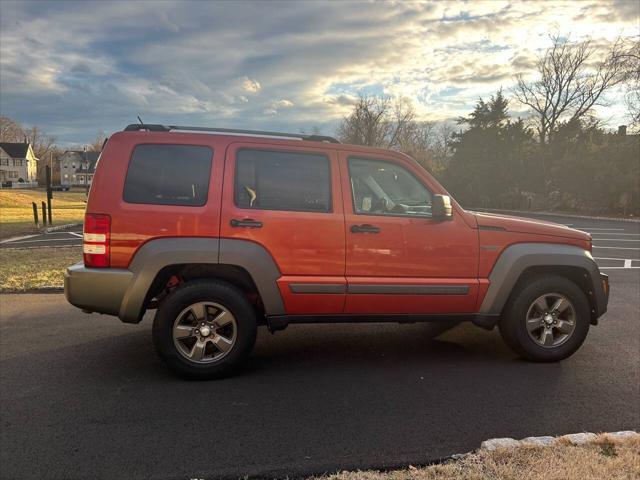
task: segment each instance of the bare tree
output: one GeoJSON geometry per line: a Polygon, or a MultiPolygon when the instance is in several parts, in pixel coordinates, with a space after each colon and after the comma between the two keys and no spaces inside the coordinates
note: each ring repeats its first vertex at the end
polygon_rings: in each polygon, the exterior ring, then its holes
{"type": "Polygon", "coordinates": [[[29,128],[24,128],[17,122],[5,116],[0,116],[0,141],[5,142],[11,142],[16,143],[27,142],[31,144],[34,154],[38,158],[44,158],[52,149],[55,145],[56,140],[55,137],[47,135],[37,126],[33,126],[29,128]]]}
{"type": "Polygon", "coordinates": [[[16,143],[24,141],[24,132],[22,128],[18,123],[11,119],[5,116],[0,116],[0,142],[5,142],[16,143]]]}
{"type": "Polygon", "coordinates": [[[434,156],[434,164],[433,168],[434,172],[442,172],[447,166],[453,154],[452,143],[453,145],[452,137],[455,131],[453,125],[446,123],[441,123],[434,133],[434,138],[431,146],[434,156]]]}
{"type": "Polygon", "coordinates": [[[433,128],[432,124],[418,121],[416,112],[411,101],[406,98],[399,98],[392,102],[388,97],[371,97],[362,95],[355,105],[350,115],[344,118],[337,130],[337,135],[344,143],[358,144],[393,149],[405,152],[413,151],[419,148],[428,146],[433,128]]]}
{"type": "Polygon", "coordinates": [[[337,134],[341,141],[347,143],[380,147],[387,146],[389,135],[390,126],[389,117],[391,113],[391,105],[389,97],[373,97],[361,95],[358,101],[354,106],[352,113],[343,119],[337,130],[337,134]]]}
{"type": "Polygon", "coordinates": [[[105,141],[108,138],[106,134],[102,131],[100,131],[96,137],[91,143],[87,145],[87,150],[90,151],[99,152],[101,151],[105,141]]]}
{"type": "Polygon", "coordinates": [[[344,118],[337,130],[337,135],[340,140],[346,143],[365,145],[396,150],[408,154],[424,167],[429,170],[434,171],[437,164],[434,148],[436,140],[436,133],[434,123],[419,121],[411,100],[407,98],[398,98],[392,101],[387,97],[371,97],[362,95],[354,106],[350,115],[344,118]]]}
{"type": "Polygon", "coordinates": [[[623,80],[623,63],[618,56],[624,43],[620,40],[616,41],[602,60],[596,60],[595,55],[596,50],[591,40],[577,43],[572,43],[556,34],[552,38],[552,46],[539,59],[537,64],[538,80],[526,81],[520,73],[517,77],[517,84],[514,90],[516,99],[533,110],[537,117],[537,127],[541,144],[548,143],[555,131],[559,122],[565,120],[570,121],[580,119],[589,113],[594,106],[603,105],[605,92],[623,80]]]}
{"type": "Polygon", "coordinates": [[[640,127],[640,36],[633,39],[628,39],[625,43],[624,48],[619,51],[617,59],[621,62],[623,82],[626,86],[625,99],[630,120],[630,125],[634,127],[640,127]]]}
{"type": "Polygon", "coordinates": [[[56,137],[45,134],[38,126],[32,126],[32,127],[24,129],[24,137],[31,145],[35,155],[37,158],[42,159],[48,158],[48,156],[53,150],[56,144],[56,137]]]}
{"type": "Polygon", "coordinates": [[[44,182],[45,172],[45,165],[49,164],[52,156],[57,156],[56,143],[55,137],[47,135],[38,127],[34,126],[27,128],[22,127],[19,123],[5,116],[0,116],[0,141],[18,143],[27,142],[31,144],[35,157],[39,159],[37,175],[40,182],[44,182]]]}

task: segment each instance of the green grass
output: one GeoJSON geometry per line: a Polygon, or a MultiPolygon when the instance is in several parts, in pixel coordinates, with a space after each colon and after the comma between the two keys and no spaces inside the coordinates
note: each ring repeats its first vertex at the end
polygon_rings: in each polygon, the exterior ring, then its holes
{"type": "MultiPolygon", "coordinates": [[[[36,202],[38,206],[38,214],[40,222],[42,222],[42,213],[41,202],[46,200],[46,191],[40,188],[32,190],[0,190],[0,239],[36,233],[40,230],[34,225],[32,202],[36,202]]],[[[67,192],[53,192],[52,206],[53,226],[58,225],[82,222],[84,214],[86,197],[84,188],[67,192]]]]}
{"type": "Polygon", "coordinates": [[[82,247],[76,246],[74,247],[48,248],[20,249],[0,249],[0,293],[27,291],[47,287],[63,287],[65,268],[82,260],[82,247]]]}

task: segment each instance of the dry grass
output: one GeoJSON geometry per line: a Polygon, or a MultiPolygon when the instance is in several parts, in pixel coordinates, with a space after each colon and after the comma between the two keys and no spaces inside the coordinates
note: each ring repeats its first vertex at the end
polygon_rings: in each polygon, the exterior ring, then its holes
{"type": "Polygon", "coordinates": [[[82,249],[79,245],[75,247],[23,249],[0,249],[0,292],[5,293],[9,292],[24,291],[46,287],[62,287],[66,267],[82,260],[82,249]]]}
{"type": "MultiPolygon", "coordinates": [[[[33,217],[32,202],[37,202],[40,222],[42,218],[41,202],[46,200],[46,193],[44,189],[37,189],[33,190],[0,190],[0,239],[32,233],[36,233],[38,229],[34,225],[33,217]]],[[[52,210],[54,225],[59,225],[67,223],[73,223],[82,221],[84,215],[86,195],[84,189],[65,192],[53,192],[52,210]]]]}
{"type": "Polygon", "coordinates": [[[565,480],[569,479],[584,480],[623,480],[640,479],[640,437],[624,440],[612,439],[602,434],[594,443],[583,446],[575,446],[563,443],[550,447],[527,446],[511,450],[479,451],[468,455],[458,460],[439,465],[386,472],[367,471],[363,472],[347,472],[315,478],[325,480],[457,480],[565,480]]]}

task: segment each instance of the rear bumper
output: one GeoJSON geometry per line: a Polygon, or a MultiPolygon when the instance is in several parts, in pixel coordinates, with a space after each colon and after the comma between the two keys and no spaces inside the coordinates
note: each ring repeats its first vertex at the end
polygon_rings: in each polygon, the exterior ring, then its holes
{"type": "Polygon", "coordinates": [[[82,262],[67,268],[65,275],[64,286],[65,295],[68,302],[77,307],[89,312],[95,312],[112,315],[119,316],[124,298],[133,278],[133,272],[126,269],[94,268],[86,268],[82,262]]]}

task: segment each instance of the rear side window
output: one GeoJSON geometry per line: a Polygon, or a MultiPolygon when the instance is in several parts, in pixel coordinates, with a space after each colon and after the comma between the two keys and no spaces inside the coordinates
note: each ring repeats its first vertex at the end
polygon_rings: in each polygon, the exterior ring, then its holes
{"type": "Polygon", "coordinates": [[[320,154],[242,149],[237,153],[235,187],[235,202],[238,207],[252,209],[318,212],[331,212],[331,196],[330,167],[328,158],[320,154]]]}
{"type": "Polygon", "coordinates": [[[202,146],[155,144],[137,145],[133,153],[126,176],[124,192],[124,200],[129,203],[186,206],[202,206],[206,204],[209,184],[213,151],[210,147],[202,146]]]}

